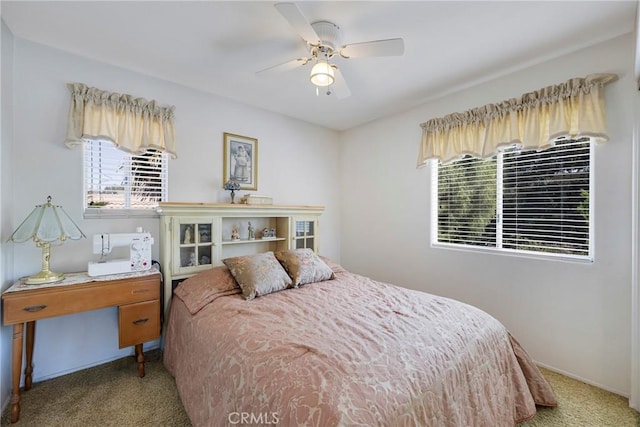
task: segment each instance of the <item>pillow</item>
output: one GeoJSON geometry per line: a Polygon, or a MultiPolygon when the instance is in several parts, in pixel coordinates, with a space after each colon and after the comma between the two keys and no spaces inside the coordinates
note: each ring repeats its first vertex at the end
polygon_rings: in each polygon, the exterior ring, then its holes
{"type": "Polygon", "coordinates": [[[273,252],[265,252],[249,256],[242,256],[224,259],[223,262],[228,268],[242,290],[243,297],[248,300],[292,287],[292,283],[291,279],[275,257],[273,252]]]}
{"type": "Polygon", "coordinates": [[[182,300],[191,314],[195,314],[205,306],[219,297],[230,295],[240,294],[241,291],[229,270],[226,266],[218,266],[210,269],[190,277],[179,284],[174,291],[174,296],[182,300]]]}
{"type": "Polygon", "coordinates": [[[294,286],[297,287],[304,284],[329,280],[334,278],[334,274],[331,268],[324,262],[323,262],[310,248],[275,252],[275,256],[285,269],[293,281],[294,286]]]}

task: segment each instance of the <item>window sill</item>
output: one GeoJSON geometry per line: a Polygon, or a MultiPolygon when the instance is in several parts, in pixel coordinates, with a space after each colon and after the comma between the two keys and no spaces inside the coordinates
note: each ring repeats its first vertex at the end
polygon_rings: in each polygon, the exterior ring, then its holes
{"type": "Polygon", "coordinates": [[[158,212],[154,209],[114,209],[92,208],[85,208],[83,216],[84,219],[115,219],[138,218],[159,218],[158,212]]]}
{"type": "Polygon", "coordinates": [[[579,256],[564,254],[559,254],[536,252],[518,251],[509,249],[487,248],[477,246],[440,243],[431,243],[432,248],[460,251],[481,253],[502,256],[510,256],[524,258],[577,263],[586,264],[592,264],[594,261],[593,256],[579,256]]]}

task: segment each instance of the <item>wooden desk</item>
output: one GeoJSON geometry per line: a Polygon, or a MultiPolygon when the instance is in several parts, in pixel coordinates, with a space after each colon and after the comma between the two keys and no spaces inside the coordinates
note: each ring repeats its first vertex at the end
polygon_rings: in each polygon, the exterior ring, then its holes
{"type": "Polygon", "coordinates": [[[150,271],[108,276],[89,277],[86,272],[67,274],[64,280],[57,283],[41,285],[26,285],[20,281],[14,284],[2,294],[3,310],[3,324],[13,326],[12,355],[12,376],[11,423],[18,422],[20,412],[20,380],[22,360],[24,323],[26,323],[26,359],[24,391],[31,389],[33,367],[32,363],[35,335],[35,320],[115,306],[118,306],[119,348],[135,346],[135,357],[138,364],[138,375],[144,377],[144,356],[141,343],[160,338],[160,274],[156,269],[150,271]]]}

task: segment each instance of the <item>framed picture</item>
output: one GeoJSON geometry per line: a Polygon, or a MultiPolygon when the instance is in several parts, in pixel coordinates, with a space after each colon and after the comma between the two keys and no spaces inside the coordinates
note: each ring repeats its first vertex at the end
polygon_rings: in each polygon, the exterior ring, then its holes
{"type": "Polygon", "coordinates": [[[258,164],[258,141],[257,139],[225,132],[223,143],[223,186],[228,180],[232,179],[236,181],[240,184],[240,188],[246,190],[257,190],[258,164]]]}

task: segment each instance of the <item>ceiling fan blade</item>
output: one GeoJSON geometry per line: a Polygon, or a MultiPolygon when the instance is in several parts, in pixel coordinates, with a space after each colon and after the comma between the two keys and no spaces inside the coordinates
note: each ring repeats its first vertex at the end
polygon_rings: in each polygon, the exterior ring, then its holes
{"type": "Polygon", "coordinates": [[[290,70],[307,64],[310,59],[304,58],[296,58],[298,59],[291,60],[256,72],[257,75],[262,76],[266,76],[290,70]]]}
{"type": "Polygon", "coordinates": [[[343,99],[349,97],[351,94],[350,90],[343,75],[337,67],[334,67],[334,82],[332,86],[331,85],[332,90],[335,94],[338,99],[343,99]]]}
{"type": "Polygon", "coordinates": [[[404,54],[404,42],[402,38],[395,38],[393,39],[389,39],[358,43],[349,44],[341,48],[340,55],[346,58],[373,57],[386,56],[400,56],[404,54]]]}
{"type": "Polygon", "coordinates": [[[313,28],[298,8],[294,3],[278,3],[274,5],[278,11],[289,23],[293,28],[303,39],[307,43],[316,45],[320,43],[320,39],[313,28]]]}

